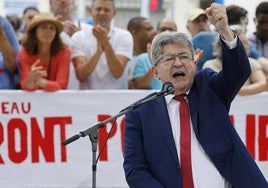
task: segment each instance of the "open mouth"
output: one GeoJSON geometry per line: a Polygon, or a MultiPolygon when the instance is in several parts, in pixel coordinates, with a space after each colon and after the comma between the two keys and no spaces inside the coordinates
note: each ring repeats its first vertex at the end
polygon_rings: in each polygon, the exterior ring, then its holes
{"type": "Polygon", "coordinates": [[[173,75],[174,78],[183,77],[185,76],[185,73],[181,71],[177,72],[176,71],[173,75]]]}

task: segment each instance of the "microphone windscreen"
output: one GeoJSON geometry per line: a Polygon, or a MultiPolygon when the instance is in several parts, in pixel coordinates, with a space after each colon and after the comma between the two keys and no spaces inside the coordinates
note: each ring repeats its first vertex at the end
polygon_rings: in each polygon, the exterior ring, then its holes
{"type": "Polygon", "coordinates": [[[173,84],[170,82],[165,82],[162,87],[162,91],[166,91],[166,93],[171,94],[175,92],[175,90],[173,84]]]}

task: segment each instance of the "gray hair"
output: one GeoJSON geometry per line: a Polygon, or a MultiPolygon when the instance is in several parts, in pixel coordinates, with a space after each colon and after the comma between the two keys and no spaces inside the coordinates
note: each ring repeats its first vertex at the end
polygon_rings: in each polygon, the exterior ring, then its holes
{"type": "Polygon", "coordinates": [[[193,45],[189,37],[189,36],[184,33],[178,32],[174,32],[166,31],[161,33],[160,33],[153,39],[152,44],[152,49],[151,56],[152,62],[151,60],[153,67],[157,62],[159,58],[160,58],[163,53],[163,47],[169,44],[181,44],[186,46],[189,48],[192,58],[194,58],[194,52],[193,45]]]}

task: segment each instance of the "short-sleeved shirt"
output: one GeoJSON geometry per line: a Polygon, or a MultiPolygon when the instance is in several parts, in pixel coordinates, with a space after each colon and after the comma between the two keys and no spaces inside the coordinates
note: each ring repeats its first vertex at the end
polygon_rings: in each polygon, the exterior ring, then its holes
{"type": "MultiPolygon", "coordinates": [[[[115,78],[110,71],[107,62],[105,54],[106,53],[102,53],[96,66],[94,70],[91,74],[86,81],[80,83],[79,89],[128,89],[128,70],[126,66],[123,74],[119,78],[115,78]]],[[[96,39],[93,34],[92,30],[82,30],[77,32],[73,35],[71,39],[71,43],[70,47],[72,52],[72,58],[79,56],[84,56],[89,59],[97,50],[97,43],[96,39]]],[[[122,55],[130,59],[131,61],[133,49],[133,42],[132,35],[126,30],[114,27],[112,27],[108,35],[110,38],[110,43],[114,50],[115,54],[120,55],[118,54],[122,55]]]]}
{"type": "MultiPolygon", "coordinates": [[[[145,53],[138,55],[136,59],[133,74],[133,79],[137,79],[135,78],[142,76],[151,69],[152,66],[150,60],[148,53],[145,53]]],[[[149,89],[161,89],[162,85],[162,82],[156,78],[154,76],[150,85],[149,89]]]]}

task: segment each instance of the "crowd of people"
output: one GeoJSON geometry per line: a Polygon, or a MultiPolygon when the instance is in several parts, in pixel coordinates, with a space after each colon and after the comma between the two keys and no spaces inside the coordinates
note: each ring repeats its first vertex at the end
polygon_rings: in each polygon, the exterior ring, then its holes
{"type": "MultiPolygon", "coordinates": [[[[149,19],[141,16],[131,18],[125,28],[119,28],[112,25],[112,21],[116,14],[116,7],[113,1],[94,0],[88,10],[93,21],[93,25],[74,20],[73,13],[75,6],[74,0],[49,0],[50,13],[41,12],[35,7],[26,7],[20,20],[13,15],[9,15],[1,18],[0,36],[4,42],[0,44],[0,89],[21,89],[31,91],[39,90],[52,91],[70,89],[161,89],[162,83],[159,78],[155,77],[152,72],[153,66],[151,58],[151,43],[155,36],[162,32],[170,32],[179,31],[183,27],[187,28],[195,51],[195,58],[198,62],[197,67],[199,71],[205,68],[214,68],[218,66],[221,59],[216,53],[219,40],[219,35],[210,22],[205,11],[200,8],[193,9],[188,13],[186,26],[177,26],[174,20],[167,18],[160,19],[155,28],[149,19]]],[[[228,5],[226,9],[229,24],[234,31],[239,33],[239,37],[244,39],[244,46],[248,53],[252,66],[252,73],[245,85],[246,89],[241,90],[237,95],[248,95],[268,91],[268,56],[267,51],[268,31],[268,2],[262,2],[256,8],[256,14],[254,19],[257,30],[253,33],[247,34],[248,12],[242,7],[235,5],[228,5]]],[[[220,69],[213,69],[219,72],[220,69]]]]}

